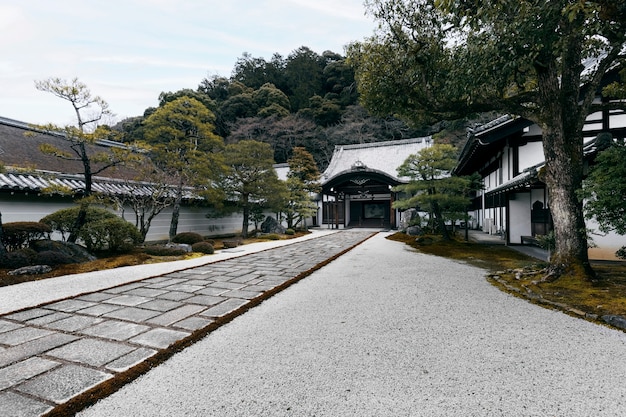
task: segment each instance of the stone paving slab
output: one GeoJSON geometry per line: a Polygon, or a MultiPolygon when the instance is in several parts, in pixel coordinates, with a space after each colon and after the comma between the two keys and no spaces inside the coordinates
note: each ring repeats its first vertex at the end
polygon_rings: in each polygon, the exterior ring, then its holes
{"type": "Polygon", "coordinates": [[[371,232],[361,230],[336,233],[248,255],[144,279],[11,313],[0,317],[0,416],[42,416],[49,413],[55,414],[55,408],[91,390],[129,370],[140,369],[139,365],[175,344],[193,342],[192,334],[201,335],[228,319],[229,315],[238,314],[272,294],[267,292],[286,285],[371,236],[371,232]]]}

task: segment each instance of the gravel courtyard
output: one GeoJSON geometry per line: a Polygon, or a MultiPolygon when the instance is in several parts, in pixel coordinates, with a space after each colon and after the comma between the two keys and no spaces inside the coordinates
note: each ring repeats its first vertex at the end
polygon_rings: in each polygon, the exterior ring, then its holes
{"type": "Polygon", "coordinates": [[[489,416],[619,416],[626,415],[626,334],[536,306],[501,292],[485,281],[485,271],[468,265],[417,253],[400,243],[387,240],[381,232],[343,256],[207,336],[122,389],[79,414],[85,416],[131,415],[136,416],[489,416]]]}

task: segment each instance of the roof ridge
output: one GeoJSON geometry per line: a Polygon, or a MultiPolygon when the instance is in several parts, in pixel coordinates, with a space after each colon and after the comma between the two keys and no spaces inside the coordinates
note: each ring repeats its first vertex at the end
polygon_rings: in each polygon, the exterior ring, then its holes
{"type": "Polygon", "coordinates": [[[426,141],[432,140],[432,136],[427,136],[423,137],[405,139],[386,141],[357,144],[335,145],[335,149],[339,148],[348,149],[361,149],[374,147],[395,146],[403,144],[420,143],[426,141]]]}

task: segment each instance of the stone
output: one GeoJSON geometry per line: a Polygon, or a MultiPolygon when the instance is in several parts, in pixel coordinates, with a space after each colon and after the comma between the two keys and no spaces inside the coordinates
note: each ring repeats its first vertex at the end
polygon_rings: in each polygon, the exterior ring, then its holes
{"type": "Polygon", "coordinates": [[[286,230],[285,227],[280,224],[275,218],[271,216],[267,216],[263,222],[260,227],[262,233],[271,233],[284,234],[286,230]]]}
{"type": "Polygon", "coordinates": [[[421,245],[429,245],[433,244],[434,240],[432,238],[428,237],[420,237],[416,238],[416,243],[417,243],[421,245]]]}
{"type": "Polygon", "coordinates": [[[165,246],[165,247],[170,248],[183,250],[184,252],[188,253],[192,252],[192,246],[188,244],[178,243],[167,243],[165,246]]]}
{"type": "Polygon", "coordinates": [[[622,329],[626,329],[626,317],[621,316],[617,315],[604,315],[601,317],[603,321],[615,327],[622,329]]]}
{"type": "Polygon", "coordinates": [[[9,275],[33,275],[44,274],[52,271],[51,267],[47,265],[35,265],[31,266],[27,266],[16,269],[8,272],[9,275]]]}
{"type": "Polygon", "coordinates": [[[406,230],[406,234],[410,236],[419,236],[423,234],[423,233],[422,229],[418,226],[409,226],[406,230]]]}

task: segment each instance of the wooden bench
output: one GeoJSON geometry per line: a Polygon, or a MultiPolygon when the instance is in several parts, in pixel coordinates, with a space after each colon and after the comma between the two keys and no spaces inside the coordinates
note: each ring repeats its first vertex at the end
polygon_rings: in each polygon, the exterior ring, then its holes
{"type": "Polygon", "coordinates": [[[538,239],[532,236],[521,236],[521,244],[523,245],[527,244],[526,245],[540,246],[539,243],[538,239]]]}

